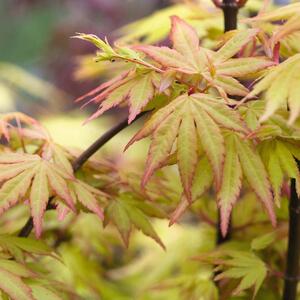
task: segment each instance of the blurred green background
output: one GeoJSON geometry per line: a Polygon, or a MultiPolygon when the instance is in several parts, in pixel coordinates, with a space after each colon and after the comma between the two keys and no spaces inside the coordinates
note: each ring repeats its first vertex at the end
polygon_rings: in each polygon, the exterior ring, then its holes
{"type": "MultiPolygon", "coordinates": [[[[57,141],[67,146],[79,146],[83,148],[114,122],[114,118],[108,115],[95,122],[82,128],[81,124],[93,107],[80,111],[80,105],[74,104],[74,100],[100,83],[103,79],[99,78],[82,80],[76,79],[75,72],[78,68],[78,59],[84,55],[95,53],[95,49],[90,44],[69,38],[79,32],[93,33],[102,37],[107,36],[111,42],[116,36],[116,29],[130,22],[150,14],[154,11],[170,4],[169,0],[0,0],[0,112],[19,110],[42,120],[57,141]]],[[[115,118],[119,118],[118,112],[115,118]]]]}

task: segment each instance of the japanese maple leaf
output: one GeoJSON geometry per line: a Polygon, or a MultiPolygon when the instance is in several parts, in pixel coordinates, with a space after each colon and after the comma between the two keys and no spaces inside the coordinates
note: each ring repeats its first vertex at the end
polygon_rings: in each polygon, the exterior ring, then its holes
{"type": "Polygon", "coordinates": [[[111,108],[118,106],[125,102],[129,105],[129,112],[128,123],[131,123],[135,118],[155,95],[157,89],[160,85],[159,83],[160,77],[158,73],[154,71],[145,70],[143,71],[134,69],[128,72],[126,72],[108,82],[101,85],[91,92],[78,99],[77,102],[87,97],[93,97],[88,102],[100,103],[98,110],[87,120],[95,119],[111,108]]]}
{"type": "Polygon", "coordinates": [[[154,172],[156,170],[163,166],[174,146],[177,150],[177,162],[183,187],[186,195],[188,199],[192,199],[191,192],[191,186],[193,181],[195,169],[198,161],[199,144],[200,144],[208,158],[214,171],[216,188],[220,187],[225,153],[224,139],[220,128],[225,128],[246,134],[248,131],[239,117],[238,113],[228,107],[221,101],[210,95],[198,93],[190,95],[186,94],[180,96],[163,108],[154,113],[139,132],[132,138],[127,147],[136,141],[151,135],[152,141],[149,150],[145,173],[141,184],[145,185],[154,172]],[[177,142],[175,146],[173,145],[177,138],[177,142]]]}
{"type": "Polygon", "coordinates": [[[296,184],[297,194],[300,195],[300,173],[298,168],[297,163],[294,157],[298,158],[300,157],[300,153],[298,145],[290,142],[278,139],[273,139],[264,141],[260,146],[260,152],[266,167],[269,176],[273,191],[276,204],[280,207],[281,192],[283,184],[286,179],[294,178],[296,180],[296,184]]]}
{"type": "MultiPolygon", "coordinates": [[[[228,225],[232,209],[238,198],[242,188],[243,178],[247,181],[249,185],[253,190],[257,197],[264,205],[272,223],[275,227],[276,219],[274,212],[274,204],[272,192],[271,182],[273,182],[272,178],[279,176],[278,173],[272,175],[268,172],[258,151],[256,151],[251,140],[246,140],[237,132],[229,132],[223,131],[225,155],[223,162],[219,188],[216,190],[217,194],[217,200],[221,215],[221,232],[225,236],[228,229],[228,225]]],[[[192,201],[199,199],[210,186],[213,180],[214,173],[211,166],[205,158],[201,158],[198,163],[192,185],[191,189],[192,197],[192,201]]],[[[183,195],[178,206],[171,216],[170,225],[176,222],[191,204],[186,195],[183,195]]],[[[289,173],[300,177],[294,164],[289,163],[289,173]]],[[[290,160],[291,155],[286,157],[290,160]]]]}
{"type": "Polygon", "coordinates": [[[233,292],[233,296],[239,294],[246,289],[253,288],[254,291],[252,300],[256,295],[263,283],[267,275],[267,268],[264,262],[257,256],[253,252],[239,251],[229,251],[225,254],[228,257],[220,258],[215,257],[215,260],[220,262],[218,269],[222,270],[215,278],[215,280],[220,280],[226,278],[232,278],[240,280],[239,284],[233,292]]]}
{"type": "Polygon", "coordinates": [[[256,84],[251,92],[245,98],[245,100],[249,99],[254,96],[259,94],[265,92],[263,97],[266,101],[265,113],[261,117],[260,121],[264,121],[271,117],[277,110],[283,106],[288,106],[290,109],[290,113],[289,124],[292,124],[300,114],[300,103],[299,99],[300,93],[300,84],[299,86],[300,78],[299,72],[300,62],[300,54],[296,54],[277,66],[274,67],[267,71],[263,78],[256,84]]]}
{"type": "Polygon", "coordinates": [[[208,87],[213,86],[219,91],[222,97],[226,97],[227,94],[232,95],[244,96],[248,94],[248,89],[238,82],[234,77],[241,77],[258,71],[274,64],[273,62],[264,57],[238,58],[233,58],[248,42],[255,38],[258,32],[257,28],[239,31],[230,39],[216,52],[209,50],[200,47],[198,35],[194,29],[184,21],[175,16],[171,18],[172,23],[172,27],[170,35],[170,39],[173,44],[173,48],[165,47],[147,46],[137,46],[136,49],[142,51],[155,61],[164,67],[169,69],[173,69],[179,72],[193,76],[200,75],[208,87]]]}
{"type": "Polygon", "coordinates": [[[21,200],[26,200],[28,197],[36,235],[37,237],[41,236],[43,219],[50,196],[55,196],[65,203],[69,209],[75,211],[75,203],[78,201],[90,210],[97,214],[101,218],[103,218],[103,213],[97,202],[93,188],[76,179],[73,174],[67,172],[57,164],[44,159],[37,155],[10,153],[0,154],[0,181],[2,185],[0,189],[0,214],[4,213],[5,211],[14,206],[21,200]]]}
{"type": "Polygon", "coordinates": [[[1,258],[0,261],[0,290],[10,297],[10,299],[15,300],[21,299],[28,300],[37,300],[33,295],[32,290],[29,285],[23,279],[31,279],[37,277],[36,273],[28,268],[23,264],[14,261],[1,258]]]}
{"type": "Polygon", "coordinates": [[[105,211],[105,219],[104,224],[106,225],[110,220],[114,223],[122,238],[126,246],[128,247],[131,231],[132,233],[132,226],[142,231],[146,235],[153,239],[164,249],[166,248],[148,219],[146,211],[147,211],[147,205],[145,208],[144,203],[139,206],[138,203],[140,201],[135,202],[134,198],[131,197],[125,193],[123,193],[116,197],[110,202],[105,211]]]}
{"type": "Polygon", "coordinates": [[[18,112],[10,112],[12,113],[2,114],[0,116],[0,139],[3,135],[8,141],[10,138],[10,131],[17,128],[15,127],[15,126],[10,123],[14,121],[17,123],[17,127],[19,134],[22,134],[21,125],[23,124],[31,126],[33,125],[37,125],[38,123],[39,122],[30,117],[22,113],[18,112]]]}
{"type": "Polygon", "coordinates": [[[217,194],[218,203],[221,213],[221,229],[224,236],[226,235],[228,229],[228,225],[232,208],[239,196],[241,191],[243,177],[247,181],[249,185],[253,190],[257,197],[264,205],[271,221],[274,226],[276,225],[276,217],[274,211],[274,204],[271,185],[269,177],[263,162],[257,150],[256,151],[252,142],[244,139],[238,133],[230,133],[225,136],[225,146],[226,152],[224,162],[224,166],[220,188],[217,194]]]}

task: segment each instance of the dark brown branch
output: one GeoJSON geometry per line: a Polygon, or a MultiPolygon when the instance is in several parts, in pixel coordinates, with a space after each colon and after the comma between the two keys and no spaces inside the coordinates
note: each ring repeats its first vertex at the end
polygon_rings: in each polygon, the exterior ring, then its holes
{"type": "Polygon", "coordinates": [[[238,4],[236,0],[223,0],[222,7],[224,18],[224,32],[225,32],[236,29],[237,27],[237,17],[239,8],[238,4]]]}
{"type": "MultiPolygon", "coordinates": [[[[223,0],[221,7],[223,11],[224,21],[224,32],[225,32],[236,29],[237,27],[237,17],[239,8],[238,3],[236,0],[223,0]]],[[[219,245],[229,240],[230,240],[231,236],[232,228],[231,220],[229,220],[228,232],[226,236],[223,236],[221,230],[221,218],[220,211],[218,212],[217,237],[217,244],[219,245]]]]}
{"type": "Polygon", "coordinates": [[[283,295],[283,300],[297,300],[297,286],[299,281],[300,271],[299,273],[300,266],[299,261],[300,263],[300,200],[297,195],[296,188],[296,184],[295,179],[291,179],[291,193],[289,207],[289,227],[288,246],[286,266],[285,279],[283,295]]]}
{"type": "MultiPolygon", "coordinates": [[[[126,118],[117,124],[106,132],[80,155],[77,159],[76,158],[72,164],[72,165],[74,172],[78,171],[89,158],[93,155],[103,146],[111,139],[124,129],[129,126],[128,123],[127,118],[126,118]]],[[[27,221],[23,228],[20,231],[18,235],[20,237],[28,237],[31,232],[33,228],[33,220],[31,216],[27,221]]],[[[51,209],[54,207],[51,203],[52,198],[50,198],[47,206],[47,210],[51,209]]],[[[138,115],[134,121],[138,120],[140,118],[148,112],[143,112],[138,115]]]]}

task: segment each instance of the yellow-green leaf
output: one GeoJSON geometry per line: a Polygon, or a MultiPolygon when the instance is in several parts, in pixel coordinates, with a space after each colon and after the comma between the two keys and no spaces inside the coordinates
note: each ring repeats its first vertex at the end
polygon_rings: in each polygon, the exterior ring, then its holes
{"type": "Polygon", "coordinates": [[[42,232],[43,217],[49,200],[49,195],[48,182],[45,163],[42,162],[37,169],[32,183],[30,195],[30,202],[31,214],[33,218],[35,233],[36,237],[39,238],[42,232]]]}
{"type": "MultiPolygon", "coordinates": [[[[197,139],[196,130],[193,118],[183,118],[179,129],[177,141],[177,154],[178,166],[181,177],[182,184],[187,198],[191,201],[192,199],[191,187],[192,185],[194,174],[198,159],[197,146],[197,139]]],[[[187,105],[188,108],[186,113],[191,115],[190,106],[188,103],[187,105]]]]}
{"type": "Polygon", "coordinates": [[[221,186],[218,195],[218,203],[220,208],[221,216],[221,230],[224,237],[227,233],[229,221],[232,208],[236,201],[240,193],[242,182],[242,171],[236,146],[234,137],[229,135],[225,140],[225,147],[226,151],[224,164],[224,168],[222,176],[221,186]]]}
{"type": "Polygon", "coordinates": [[[266,170],[262,161],[259,155],[254,149],[253,145],[249,142],[245,140],[241,140],[240,138],[236,138],[236,143],[239,154],[240,161],[243,171],[243,173],[248,182],[250,186],[254,191],[258,197],[264,204],[271,220],[272,223],[275,227],[276,221],[276,217],[274,212],[274,208],[273,197],[271,191],[271,187],[266,170]]]}

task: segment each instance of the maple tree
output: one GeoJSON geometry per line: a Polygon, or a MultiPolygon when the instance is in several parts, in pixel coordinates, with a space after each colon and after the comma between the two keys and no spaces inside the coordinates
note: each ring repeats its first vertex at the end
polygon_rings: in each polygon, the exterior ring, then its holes
{"type": "Polygon", "coordinates": [[[92,121],[114,107],[128,107],[128,117],[112,128],[81,154],[55,143],[45,128],[37,121],[21,113],[9,113],[0,116],[0,213],[5,223],[5,215],[21,207],[23,216],[31,216],[19,233],[0,231],[0,289],[2,299],[95,299],[221,299],[277,299],[296,300],[299,275],[300,241],[300,174],[298,165],[300,160],[300,103],[299,72],[300,2],[268,11],[264,5],[256,16],[241,19],[242,29],[235,29],[238,10],[244,6],[246,1],[214,1],[216,12],[203,14],[198,24],[191,25],[190,14],[170,17],[169,43],[162,45],[149,45],[165,37],[160,35],[155,39],[151,31],[134,32],[125,36],[113,46],[107,41],[90,34],[79,34],[74,37],[90,42],[98,48],[96,62],[105,66],[116,64],[119,73],[78,99],[77,102],[96,103],[97,109],[85,122],[92,121]],[[134,228],[155,240],[166,252],[166,261],[161,262],[157,256],[147,256],[133,265],[113,267],[105,274],[102,269],[113,260],[111,247],[120,244],[104,230],[95,240],[95,224],[104,227],[115,227],[127,248],[134,228]],[[138,141],[150,138],[149,150],[143,168],[136,168],[132,165],[123,167],[115,160],[91,157],[116,134],[143,116],[147,118],[125,147],[125,151],[138,141]],[[170,226],[180,222],[190,215],[203,225],[203,238],[207,240],[205,248],[195,233],[180,235],[176,253],[168,254],[169,248],[157,232],[150,219],[169,219],[170,226]],[[48,275],[45,267],[61,260],[67,265],[75,264],[80,271],[74,271],[74,281],[87,288],[88,292],[73,288],[48,275]],[[218,7],[224,11],[225,34],[213,35],[198,33],[205,20],[219,18],[218,7]],[[155,269],[153,278],[146,276],[134,291],[132,279],[162,263],[166,274],[155,269]],[[48,225],[43,236],[43,229],[47,223],[46,212],[55,213],[60,222],[54,229],[48,225]],[[65,239],[67,244],[60,256],[55,250],[65,239]],[[96,262],[100,254],[107,260],[99,267],[96,262]],[[215,227],[222,237],[216,246],[215,227]],[[86,263],[84,253],[97,258],[86,263]],[[159,291],[161,295],[146,293],[150,288],[159,291]],[[86,222],[91,232],[80,231],[86,222]],[[40,240],[29,237],[34,228],[35,238],[48,237],[40,240]],[[283,208],[290,202],[290,214],[283,208]],[[124,282],[128,289],[117,289],[124,282]],[[288,239],[288,251],[284,244],[288,239]]]}

